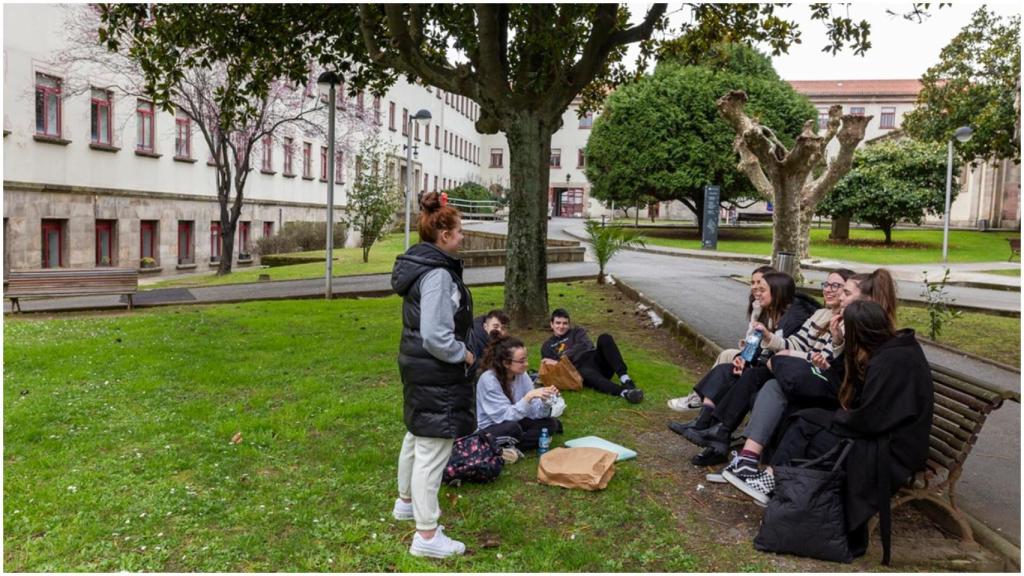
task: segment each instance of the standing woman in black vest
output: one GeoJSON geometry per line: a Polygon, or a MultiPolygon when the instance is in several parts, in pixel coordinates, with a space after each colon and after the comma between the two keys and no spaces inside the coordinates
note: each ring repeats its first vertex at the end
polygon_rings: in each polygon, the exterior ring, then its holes
{"type": "Polygon", "coordinates": [[[421,242],[412,246],[396,260],[392,275],[392,287],[404,299],[402,313],[403,326],[398,361],[403,387],[405,435],[398,463],[398,493],[392,515],[398,520],[415,520],[417,530],[410,549],[412,555],[441,558],[465,553],[465,545],[448,537],[437,522],[440,515],[438,496],[443,470],[449,459],[454,439],[471,433],[476,429],[475,394],[470,367],[475,359],[466,344],[473,317],[471,296],[462,279],[463,261],[456,256],[463,238],[460,214],[454,207],[443,205],[437,193],[422,196],[418,225],[421,242]]]}

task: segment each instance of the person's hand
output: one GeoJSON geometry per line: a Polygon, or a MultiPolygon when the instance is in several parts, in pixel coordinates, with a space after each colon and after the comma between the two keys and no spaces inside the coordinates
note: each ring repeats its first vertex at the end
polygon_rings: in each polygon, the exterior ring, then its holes
{"type": "Polygon", "coordinates": [[[825,359],[824,355],[820,352],[815,352],[811,357],[811,362],[813,365],[821,370],[826,370],[830,368],[830,363],[825,359]]]}
{"type": "Polygon", "coordinates": [[[744,367],[746,363],[742,356],[738,355],[733,359],[733,374],[737,375],[741,374],[744,367]]]}
{"type": "Polygon", "coordinates": [[[529,400],[536,399],[547,400],[557,394],[557,388],[553,386],[546,386],[548,387],[536,388],[527,393],[525,397],[529,400]]]}
{"type": "Polygon", "coordinates": [[[829,322],[829,330],[831,334],[833,343],[838,344],[842,344],[844,340],[844,330],[843,317],[841,313],[834,315],[829,322]]]}
{"type": "Polygon", "coordinates": [[[547,365],[557,365],[559,362],[555,360],[548,358],[543,358],[542,360],[542,364],[547,365]]]}
{"type": "Polygon", "coordinates": [[[762,337],[762,345],[767,345],[771,343],[774,338],[774,334],[764,325],[760,322],[754,322],[752,326],[755,331],[761,331],[762,337]]]}
{"type": "Polygon", "coordinates": [[[465,355],[465,363],[468,365],[473,365],[475,361],[475,357],[471,351],[467,349],[465,355]]]}

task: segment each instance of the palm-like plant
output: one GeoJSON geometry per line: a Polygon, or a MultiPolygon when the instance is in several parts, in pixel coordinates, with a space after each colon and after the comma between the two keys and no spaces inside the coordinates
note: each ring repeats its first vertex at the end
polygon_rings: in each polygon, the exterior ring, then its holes
{"type": "Polygon", "coordinates": [[[615,226],[602,226],[598,221],[590,220],[585,223],[587,237],[584,242],[592,248],[599,265],[598,283],[604,284],[605,278],[604,272],[607,263],[616,253],[625,248],[637,246],[645,246],[645,239],[639,230],[633,230],[615,226]]]}

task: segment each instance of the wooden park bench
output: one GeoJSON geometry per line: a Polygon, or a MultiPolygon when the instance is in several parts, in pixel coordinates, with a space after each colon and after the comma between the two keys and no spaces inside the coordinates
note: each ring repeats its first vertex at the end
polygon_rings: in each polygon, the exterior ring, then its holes
{"type": "Polygon", "coordinates": [[[1020,258],[1020,238],[1009,238],[1008,241],[1011,252],[1011,254],[1007,261],[1012,261],[1013,257],[1016,256],[1020,258]]]}
{"type": "Polygon", "coordinates": [[[738,213],[736,220],[737,224],[745,222],[752,222],[769,223],[773,221],[773,213],[738,213]]]}
{"type": "Polygon", "coordinates": [[[133,268],[102,268],[80,269],[59,268],[55,269],[22,270],[10,271],[4,283],[4,297],[10,299],[14,310],[21,312],[19,298],[36,298],[103,295],[127,295],[129,312],[133,307],[133,295],[138,291],[138,271],[133,268]]]}
{"type": "Polygon", "coordinates": [[[1000,389],[965,374],[933,364],[934,406],[933,422],[929,439],[929,457],[924,471],[919,472],[893,497],[892,509],[910,501],[925,501],[944,511],[952,522],[952,527],[963,540],[974,541],[973,531],[965,515],[956,505],[955,488],[963,467],[989,414],[1008,399],[1020,403],[1020,393],[1000,389]]]}

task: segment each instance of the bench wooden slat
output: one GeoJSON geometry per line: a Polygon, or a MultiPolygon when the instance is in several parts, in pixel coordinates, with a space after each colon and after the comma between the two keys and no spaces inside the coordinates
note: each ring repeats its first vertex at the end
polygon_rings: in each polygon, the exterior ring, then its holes
{"type": "Polygon", "coordinates": [[[967,420],[975,422],[980,426],[985,420],[986,414],[979,413],[960,403],[944,396],[936,395],[935,400],[936,406],[941,406],[959,415],[967,420]]]}
{"type": "Polygon", "coordinates": [[[938,463],[948,470],[952,470],[957,463],[955,459],[948,457],[940,452],[936,449],[930,446],[929,449],[929,457],[937,463],[938,463]]]}
{"type": "Polygon", "coordinates": [[[933,413],[933,423],[932,430],[941,432],[954,437],[961,442],[969,441],[973,435],[969,430],[966,430],[957,424],[948,420],[937,413],[933,413]]]}
{"type": "Polygon", "coordinates": [[[128,295],[128,309],[132,310],[132,296],[138,292],[138,270],[130,268],[94,268],[92,269],[62,269],[16,270],[9,273],[4,286],[4,297],[11,299],[15,309],[20,310],[18,299],[72,296],[113,295],[128,295]]]}
{"type": "MultiPolygon", "coordinates": [[[[973,435],[980,429],[980,423],[970,420],[953,411],[938,403],[933,406],[934,415],[938,415],[973,435]]],[[[934,416],[933,418],[933,426],[934,424],[934,416]]]]}
{"type": "Polygon", "coordinates": [[[953,447],[947,444],[935,435],[933,434],[929,436],[929,444],[930,448],[937,450],[951,459],[956,463],[962,463],[961,455],[964,451],[953,447]]]}
{"type": "Polygon", "coordinates": [[[958,371],[944,366],[932,365],[931,367],[933,374],[937,372],[945,375],[950,376],[963,383],[974,387],[981,388],[987,391],[995,394],[1004,399],[1014,400],[1019,403],[1021,399],[1019,393],[1001,388],[958,371]]]}
{"type": "MultiPolygon", "coordinates": [[[[933,379],[933,387],[936,395],[940,395],[972,409],[987,415],[992,409],[992,403],[958,390],[953,389],[944,382],[933,379]]],[[[1002,401],[997,399],[998,403],[1002,401]]]]}
{"type": "Polygon", "coordinates": [[[944,374],[940,372],[932,372],[933,382],[937,382],[942,384],[949,390],[954,390],[957,394],[968,396],[976,401],[982,402],[988,405],[989,409],[996,408],[1000,406],[1005,396],[995,391],[985,389],[968,383],[949,375],[944,374]]]}

